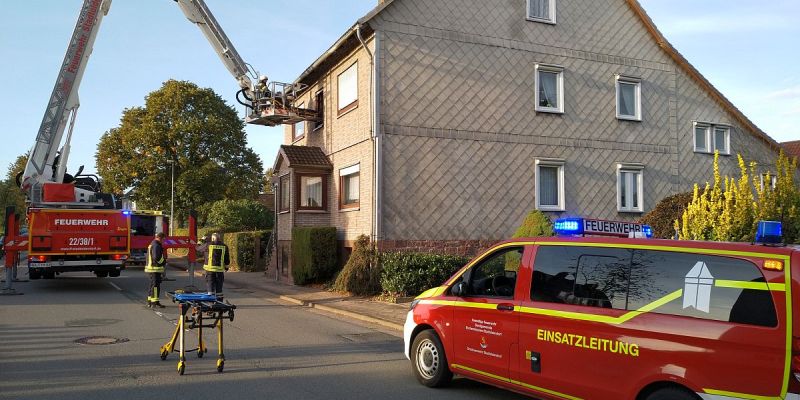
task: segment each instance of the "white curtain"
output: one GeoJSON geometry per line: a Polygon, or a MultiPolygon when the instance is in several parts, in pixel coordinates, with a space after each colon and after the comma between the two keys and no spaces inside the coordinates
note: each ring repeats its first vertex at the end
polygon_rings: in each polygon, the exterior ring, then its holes
{"type": "Polygon", "coordinates": [[[543,107],[556,108],[558,107],[558,95],[557,93],[558,73],[540,71],[539,74],[540,90],[539,101],[539,106],[543,107]]]}
{"type": "Polygon", "coordinates": [[[530,8],[529,13],[531,17],[544,19],[548,20],[550,19],[549,6],[549,0],[529,0],[530,8]]]}
{"type": "Polygon", "coordinates": [[[345,204],[350,204],[355,203],[359,201],[359,174],[358,173],[349,175],[344,178],[344,182],[345,186],[344,190],[345,192],[345,204]]]}
{"type": "Polygon", "coordinates": [[[625,116],[636,116],[636,111],[635,96],[636,86],[631,84],[619,82],[619,114],[625,116]]]}
{"type": "Polygon", "coordinates": [[[539,204],[545,206],[558,206],[558,167],[540,166],[539,169],[539,204]]]}
{"type": "Polygon", "coordinates": [[[322,177],[302,177],[301,194],[301,206],[306,207],[322,207],[322,177]]]}

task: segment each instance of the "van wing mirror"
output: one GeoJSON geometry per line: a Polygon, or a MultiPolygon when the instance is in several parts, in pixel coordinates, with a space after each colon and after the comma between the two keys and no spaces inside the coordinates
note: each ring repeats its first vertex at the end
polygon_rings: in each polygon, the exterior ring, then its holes
{"type": "Polygon", "coordinates": [[[462,297],[466,295],[467,291],[467,286],[465,282],[461,281],[452,286],[451,290],[451,294],[454,296],[458,297],[462,297]]]}

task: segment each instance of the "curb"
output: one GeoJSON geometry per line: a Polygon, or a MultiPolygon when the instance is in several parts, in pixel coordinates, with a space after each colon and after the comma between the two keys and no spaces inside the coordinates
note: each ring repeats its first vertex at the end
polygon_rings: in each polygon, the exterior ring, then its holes
{"type": "MultiPolygon", "coordinates": [[[[390,321],[334,307],[296,298],[289,295],[284,295],[266,288],[254,286],[244,283],[244,284],[237,282],[240,286],[245,286],[265,291],[276,296],[281,300],[297,305],[316,309],[323,312],[340,315],[365,322],[371,323],[402,332],[404,328],[403,324],[398,324],[390,321]]],[[[181,270],[187,271],[189,269],[175,264],[171,265],[181,270]]],[[[197,269],[194,273],[197,274],[197,269]]]]}

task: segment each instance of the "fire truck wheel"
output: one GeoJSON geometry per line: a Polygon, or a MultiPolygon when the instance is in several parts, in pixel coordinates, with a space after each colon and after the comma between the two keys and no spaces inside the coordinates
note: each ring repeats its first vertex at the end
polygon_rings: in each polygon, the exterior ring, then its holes
{"type": "Polygon", "coordinates": [[[114,270],[116,271],[110,271],[109,274],[110,277],[119,277],[120,275],[120,271],[114,270]]]}
{"type": "Polygon", "coordinates": [[[411,358],[413,371],[418,381],[422,384],[429,387],[441,387],[449,384],[453,376],[450,370],[442,344],[438,336],[433,329],[429,329],[419,333],[414,340],[411,351],[411,358]]]}
{"type": "Polygon", "coordinates": [[[47,272],[43,272],[43,275],[44,279],[54,279],[55,277],[55,272],[51,271],[45,271],[47,272]]]}
{"type": "Polygon", "coordinates": [[[37,280],[41,278],[43,276],[42,275],[41,271],[35,269],[31,269],[30,271],[29,269],[29,278],[32,280],[37,280]]]}
{"type": "Polygon", "coordinates": [[[697,396],[685,389],[680,387],[667,387],[655,391],[647,396],[644,400],[699,400],[697,396]]]}
{"type": "Polygon", "coordinates": [[[103,278],[108,277],[109,273],[107,272],[95,272],[95,275],[99,278],[103,278]]]}

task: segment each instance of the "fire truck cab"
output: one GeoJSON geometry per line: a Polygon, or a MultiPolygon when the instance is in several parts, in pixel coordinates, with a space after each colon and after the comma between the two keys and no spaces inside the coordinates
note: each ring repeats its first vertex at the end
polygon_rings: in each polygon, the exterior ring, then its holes
{"type": "MultiPolygon", "coordinates": [[[[404,328],[405,354],[411,361],[413,371],[420,383],[432,387],[444,385],[456,374],[540,398],[555,399],[661,400],[720,399],[800,399],[800,324],[792,317],[800,302],[793,292],[800,293],[800,249],[790,247],[710,242],[572,236],[509,240],[481,253],[441,286],[428,290],[413,301],[404,328]]],[[[573,233],[592,226],[581,220],[556,222],[573,233]]],[[[759,229],[760,238],[774,242],[774,228],[759,229]]],[[[612,223],[600,222],[601,229],[618,229],[612,223]]]]}

